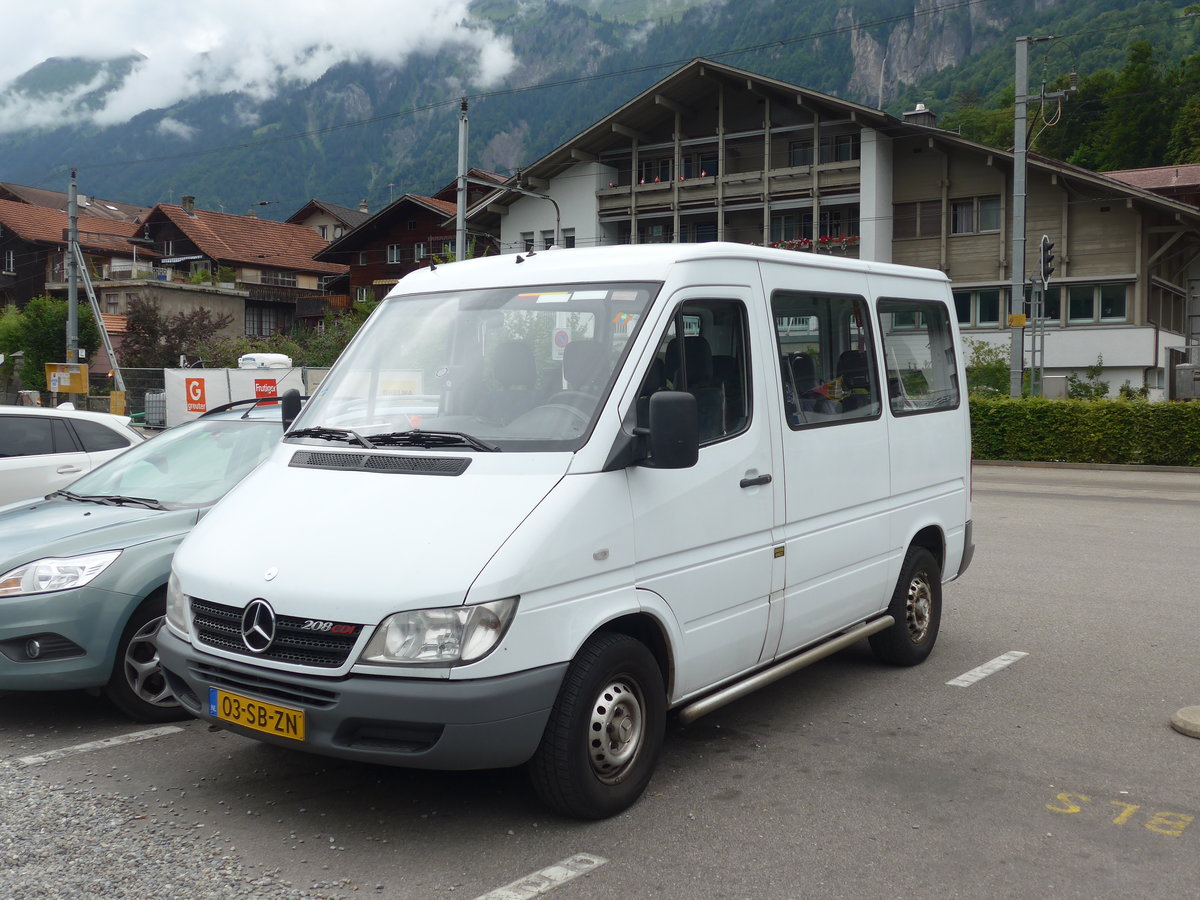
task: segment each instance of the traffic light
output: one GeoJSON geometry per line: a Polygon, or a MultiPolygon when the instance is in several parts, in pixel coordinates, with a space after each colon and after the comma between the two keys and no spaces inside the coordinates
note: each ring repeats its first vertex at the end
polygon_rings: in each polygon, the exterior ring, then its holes
{"type": "Polygon", "coordinates": [[[1043,235],[1041,242],[1040,263],[1042,283],[1048,283],[1053,272],[1053,268],[1054,254],[1053,253],[1054,243],[1049,240],[1048,236],[1043,235]]]}

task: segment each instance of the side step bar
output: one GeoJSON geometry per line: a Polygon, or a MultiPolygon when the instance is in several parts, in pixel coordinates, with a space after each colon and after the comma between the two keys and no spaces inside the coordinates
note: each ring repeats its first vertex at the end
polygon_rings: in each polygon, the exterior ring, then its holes
{"type": "Polygon", "coordinates": [[[689,724],[699,718],[725,705],[849,646],[864,638],[891,627],[896,621],[890,614],[866,623],[766,669],[759,671],[712,694],[681,707],[676,715],[680,724],[689,724]]]}

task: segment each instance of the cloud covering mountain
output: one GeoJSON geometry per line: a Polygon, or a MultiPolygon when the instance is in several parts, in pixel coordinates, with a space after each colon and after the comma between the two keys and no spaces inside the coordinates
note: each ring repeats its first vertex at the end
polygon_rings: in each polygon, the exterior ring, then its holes
{"type": "Polygon", "coordinates": [[[87,0],[56,0],[50,3],[14,5],[5,12],[6,33],[25,39],[9,41],[0,59],[0,133],[73,124],[113,125],[126,122],[145,110],[170,108],[179,102],[204,96],[240,93],[259,101],[270,99],[285,87],[311,83],[340,62],[370,62],[399,65],[414,56],[433,55],[450,47],[474,61],[464,88],[490,86],[509,73],[516,63],[509,38],[497,35],[488,24],[468,19],[468,0],[446,0],[437,4],[413,0],[294,0],[282,5],[268,0],[208,0],[187,4],[164,4],[155,0],[111,0],[98,4],[87,0]],[[73,67],[80,80],[69,81],[40,65],[49,57],[93,64],[73,67]]]}

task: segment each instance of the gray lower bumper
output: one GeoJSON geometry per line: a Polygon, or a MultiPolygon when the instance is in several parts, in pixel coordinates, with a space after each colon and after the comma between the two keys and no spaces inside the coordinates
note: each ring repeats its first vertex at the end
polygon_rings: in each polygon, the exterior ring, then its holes
{"type": "Polygon", "coordinates": [[[973,520],[967,520],[965,528],[963,553],[956,577],[961,577],[968,568],[973,558],[975,547],[973,539],[973,520]]]}
{"type": "Polygon", "coordinates": [[[172,689],[189,713],[241,734],[270,743],[324,755],[393,766],[434,769],[480,769],[516,766],[528,760],[537,748],[566,669],[567,663],[491,678],[465,681],[359,676],[325,679],[254,667],[199,652],[163,626],[157,635],[158,654],[172,689]],[[306,738],[301,742],[219,721],[209,712],[209,694],[213,687],[304,712],[306,738]]]}

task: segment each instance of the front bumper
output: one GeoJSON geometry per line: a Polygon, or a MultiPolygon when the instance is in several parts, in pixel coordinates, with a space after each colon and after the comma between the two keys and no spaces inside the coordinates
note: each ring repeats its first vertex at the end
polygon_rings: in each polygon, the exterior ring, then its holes
{"type": "Polygon", "coordinates": [[[0,690],[67,690],[102,686],[109,680],[122,631],[138,600],[130,595],[88,585],[76,589],[24,596],[0,598],[0,690]],[[31,659],[25,648],[31,639],[39,641],[40,655],[31,659]]]}
{"type": "Polygon", "coordinates": [[[493,678],[460,681],[353,675],[341,678],[321,678],[256,667],[202,653],[163,626],[155,639],[169,686],[189,713],[230,730],[272,744],[329,756],[386,765],[430,769],[478,769],[516,766],[528,760],[537,748],[568,663],[564,663],[493,678]],[[214,687],[305,712],[304,742],[251,730],[216,719],[209,711],[209,691],[214,687]]]}

